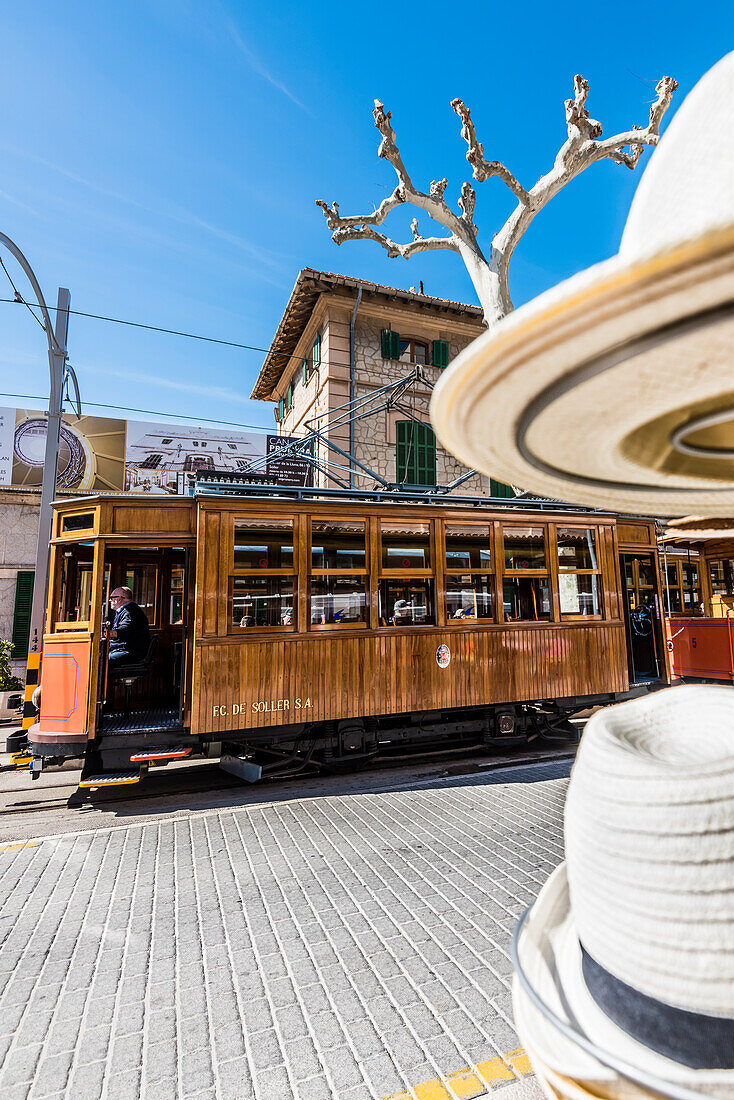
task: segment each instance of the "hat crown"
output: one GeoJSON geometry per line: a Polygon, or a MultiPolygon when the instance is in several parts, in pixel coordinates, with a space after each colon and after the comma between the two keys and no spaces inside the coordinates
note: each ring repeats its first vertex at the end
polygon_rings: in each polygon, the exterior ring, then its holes
{"type": "Polygon", "coordinates": [[[632,201],[619,252],[620,257],[629,262],[660,252],[734,223],[734,51],[725,56],[704,75],[689,93],[675,114],[648,163],[632,201]]]}
{"type": "Polygon", "coordinates": [[[580,942],[596,962],[613,977],[652,998],[689,1011],[734,1018],[734,694],[730,687],[679,687],[597,713],[587,725],[571,779],[565,811],[565,842],[572,910],[580,942]]]}

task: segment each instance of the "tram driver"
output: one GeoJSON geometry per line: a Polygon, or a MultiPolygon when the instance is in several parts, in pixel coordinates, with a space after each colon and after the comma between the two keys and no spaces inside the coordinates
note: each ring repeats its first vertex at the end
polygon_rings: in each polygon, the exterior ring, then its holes
{"type": "Polygon", "coordinates": [[[402,625],[409,625],[413,623],[413,617],[410,604],[405,599],[400,599],[395,602],[393,612],[393,625],[399,626],[402,625]]]}
{"type": "Polygon", "coordinates": [[[150,643],[149,625],[147,617],[142,609],[133,601],[131,588],[126,587],[118,587],[111,593],[110,600],[111,609],[114,614],[110,634],[109,661],[111,668],[142,661],[146,654],[150,643]]]}

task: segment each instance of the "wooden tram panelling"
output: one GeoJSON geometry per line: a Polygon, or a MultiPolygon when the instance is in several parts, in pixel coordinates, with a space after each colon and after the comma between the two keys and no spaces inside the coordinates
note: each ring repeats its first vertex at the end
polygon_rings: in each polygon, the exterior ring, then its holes
{"type": "MultiPolygon", "coordinates": [[[[600,514],[533,508],[490,511],[480,504],[371,503],[354,499],[297,501],[269,498],[203,496],[191,499],[92,498],[56,505],[45,650],[51,655],[66,632],[86,630],[89,641],[85,696],[76,712],[74,738],[92,741],[96,755],[114,741],[108,730],[111,698],[100,640],[104,600],[110,585],[120,586],[130,563],[158,563],[159,573],[148,588],[156,609],[150,625],[158,637],[158,662],[140,689],[179,707],[170,737],[196,744],[222,740],[287,741],[288,730],[315,731],[328,740],[337,722],[433,713],[444,724],[452,712],[485,714],[488,732],[504,705],[520,719],[522,703],[546,703],[558,714],[572,713],[587,699],[608,700],[630,689],[629,630],[619,555],[653,562],[657,598],[661,588],[653,524],[600,514]],[[292,591],[292,606],[282,620],[234,612],[235,583],[243,609],[261,577],[281,608],[292,591]],[[345,618],[318,616],[318,601],[333,599],[332,581],[345,572],[360,611],[345,618]],[[292,522],[292,548],[250,562],[261,535],[253,524],[274,525],[292,522]],[[345,566],[343,540],[332,562],[322,546],[320,565],[312,551],[312,533],[341,525],[356,534],[345,566]],[[74,621],[65,587],[83,570],[93,570],[86,621],[74,621]],[[418,604],[433,601],[432,623],[397,624],[401,585],[418,604]],[[181,622],[173,621],[173,585],[162,573],[185,561],[188,572],[181,622]],[[503,526],[536,530],[522,533],[529,561],[506,557],[503,526]],[[380,533],[392,524],[398,532],[393,547],[421,545],[424,550],[390,550],[380,533]],[[576,564],[559,567],[559,532],[578,528],[580,536],[564,534],[564,550],[576,564]],[[480,600],[493,600],[491,617],[479,618],[480,600]],[[179,677],[180,700],[166,680],[175,668],[179,677]],[[448,558],[447,537],[453,540],[455,558],[448,558]],[[586,528],[596,533],[589,551],[586,528]],[[480,538],[481,555],[470,539],[480,538]]],[[[664,644],[660,644],[660,681],[669,682],[664,644]]],[[[45,683],[50,695],[68,693],[69,685],[54,688],[50,674],[45,683]]],[[[157,748],[146,733],[144,748],[157,748]]],[[[45,752],[39,734],[36,752],[45,752]]]]}
{"type": "Polygon", "coordinates": [[[211,735],[222,729],[260,728],[304,722],[337,720],[356,716],[395,714],[554,698],[624,692],[629,688],[623,624],[548,626],[455,632],[433,630],[423,635],[403,633],[379,637],[317,637],[253,642],[235,646],[204,642],[199,648],[195,691],[199,703],[192,717],[194,732],[211,735]],[[447,669],[438,667],[435,650],[443,643],[449,646],[451,659],[447,669]]]}

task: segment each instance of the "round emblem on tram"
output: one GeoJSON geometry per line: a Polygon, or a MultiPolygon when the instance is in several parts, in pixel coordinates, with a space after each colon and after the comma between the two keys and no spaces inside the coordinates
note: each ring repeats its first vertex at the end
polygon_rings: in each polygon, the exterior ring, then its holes
{"type": "Polygon", "coordinates": [[[440,668],[445,668],[449,665],[451,658],[451,653],[449,648],[445,643],[438,646],[436,653],[436,662],[440,668]]]}

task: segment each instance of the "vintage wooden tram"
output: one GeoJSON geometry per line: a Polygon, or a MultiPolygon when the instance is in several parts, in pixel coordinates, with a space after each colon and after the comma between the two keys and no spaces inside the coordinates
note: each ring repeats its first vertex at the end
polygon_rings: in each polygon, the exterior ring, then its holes
{"type": "Polygon", "coordinates": [[[400,744],[517,744],[535,735],[569,732],[568,717],[589,706],[622,698],[634,685],[663,686],[670,680],[662,627],[661,578],[654,523],[528,501],[500,505],[467,498],[428,502],[397,497],[387,502],[367,494],[243,490],[201,491],[189,498],[90,497],[55,505],[46,631],[43,641],[40,716],[29,732],[32,773],[66,757],[84,757],[83,786],[135,781],[148,764],[203,751],[221,752],[223,765],[252,781],[263,774],[318,766],[335,768],[400,744]],[[115,682],[108,673],[105,638],[109,593],[126,584],[149,617],[154,651],[128,679],[115,682]]]}

